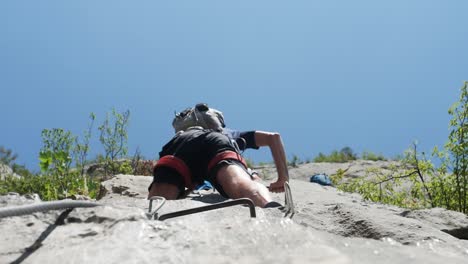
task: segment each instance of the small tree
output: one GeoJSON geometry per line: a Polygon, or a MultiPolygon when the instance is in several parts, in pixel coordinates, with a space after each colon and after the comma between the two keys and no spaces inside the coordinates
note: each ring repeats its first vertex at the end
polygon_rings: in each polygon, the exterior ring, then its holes
{"type": "Polygon", "coordinates": [[[450,163],[455,177],[456,189],[456,199],[458,203],[458,207],[457,210],[464,213],[468,213],[467,202],[468,198],[467,194],[468,184],[468,83],[466,80],[461,89],[461,93],[458,101],[451,106],[448,112],[452,117],[449,124],[450,132],[448,140],[445,146],[445,150],[449,153],[449,163],[450,163]]]}
{"type": "MultiPolygon", "coordinates": [[[[40,166],[43,175],[39,178],[41,182],[35,182],[36,187],[32,187],[32,189],[37,189],[43,199],[50,200],[65,198],[71,194],[71,190],[75,189],[76,182],[73,174],[70,170],[70,166],[73,160],[71,156],[76,136],[75,138],[70,131],[58,128],[46,129],[42,130],[42,134],[43,146],[39,154],[40,166]]],[[[30,184],[35,181],[29,181],[30,184]]]]}
{"type": "Polygon", "coordinates": [[[77,136],[75,139],[75,162],[77,167],[80,171],[81,176],[84,176],[85,172],[86,171],[84,171],[90,147],[89,146],[90,139],[92,134],[92,129],[94,124],[95,118],[95,114],[91,113],[89,117],[91,121],[90,122],[88,126],[88,129],[84,132],[83,139],[80,143],[80,141],[77,136]]]}
{"type": "Polygon", "coordinates": [[[81,143],[78,137],[75,138],[75,146],[74,150],[75,164],[80,173],[81,176],[83,180],[84,193],[88,193],[88,185],[87,178],[85,175],[85,167],[89,150],[90,149],[89,144],[90,139],[92,134],[92,129],[94,124],[95,116],[92,112],[89,117],[91,121],[88,126],[88,129],[84,132],[83,137],[83,141],[82,139],[81,143]]]}
{"type": "Polygon", "coordinates": [[[347,146],[340,150],[340,154],[343,158],[344,160],[349,161],[356,160],[357,158],[357,154],[355,154],[351,148],[347,146]]]}
{"type": "MultiPolygon", "coordinates": [[[[435,146],[433,154],[441,160],[441,164],[437,167],[433,165],[431,161],[426,159],[425,153],[418,153],[417,144],[413,144],[413,148],[406,152],[404,158],[400,159],[401,167],[390,168],[390,174],[384,174],[379,169],[372,171],[374,180],[368,180],[361,178],[338,184],[338,188],[351,192],[359,192],[364,198],[385,203],[414,208],[429,207],[442,207],[468,214],[468,82],[464,82],[459,99],[450,107],[448,112],[452,117],[449,124],[450,133],[444,150],[440,150],[435,146]],[[404,179],[405,184],[401,185],[404,179]]],[[[337,173],[335,177],[340,183],[344,173],[337,173]]]]}
{"type": "Polygon", "coordinates": [[[111,119],[107,113],[106,118],[102,125],[97,128],[101,131],[100,137],[100,141],[104,147],[105,153],[105,171],[107,175],[109,171],[112,173],[116,173],[119,169],[115,162],[117,158],[124,157],[128,153],[127,144],[128,136],[127,131],[129,122],[130,112],[129,110],[122,113],[118,113],[115,109],[112,109],[112,115],[111,119]]]}
{"type": "Polygon", "coordinates": [[[417,145],[415,142],[412,147],[405,152],[405,156],[401,161],[401,168],[394,166],[390,166],[388,173],[379,168],[371,168],[366,171],[366,177],[361,178],[351,179],[345,182],[341,182],[346,171],[340,170],[331,177],[338,189],[349,192],[357,192],[361,194],[364,199],[400,206],[414,208],[428,207],[429,206],[434,207],[435,205],[430,183],[428,182],[427,175],[433,168],[433,164],[425,159],[424,154],[419,155],[417,149],[417,145]]]}

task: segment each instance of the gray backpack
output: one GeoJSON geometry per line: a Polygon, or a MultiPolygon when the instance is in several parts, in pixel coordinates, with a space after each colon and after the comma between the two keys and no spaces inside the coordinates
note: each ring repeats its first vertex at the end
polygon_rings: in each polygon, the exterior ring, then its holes
{"type": "Polygon", "coordinates": [[[185,109],[185,110],[176,114],[173,120],[172,125],[174,128],[176,133],[182,130],[186,130],[191,127],[199,126],[205,129],[209,129],[220,130],[225,127],[224,118],[222,112],[212,108],[209,108],[207,104],[201,103],[194,107],[185,109]]]}

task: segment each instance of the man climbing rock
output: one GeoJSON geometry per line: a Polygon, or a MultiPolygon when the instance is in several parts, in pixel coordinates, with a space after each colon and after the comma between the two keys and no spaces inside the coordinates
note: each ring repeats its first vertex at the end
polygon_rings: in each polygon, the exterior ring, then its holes
{"type": "Polygon", "coordinates": [[[225,129],[222,113],[214,109],[208,108],[206,104],[200,104],[195,107],[178,114],[174,120],[173,125],[177,134],[164,146],[159,154],[160,159],[154,169],[154,179],[149,188],[149,196],[161,196],[167,199],[175,199],[184,197],[186,193],[205,180],[210,181],[222,196],[229,198],[249,198],[259,207],[278,207],[279,203],[272,201],[269,191],[276,192],[284,192],[284,183],[289,179],[283,145],[279,134],[260,131],[239,132],[225,129]],[[240,149],[252,148],[257,149],[262,146],[269,146],[273,156],[278,172],[278,179],[269,185],[269,190],[262,184],[253,180],[252,176],[248,173],[246,164],[240,153],[240,149]]]}

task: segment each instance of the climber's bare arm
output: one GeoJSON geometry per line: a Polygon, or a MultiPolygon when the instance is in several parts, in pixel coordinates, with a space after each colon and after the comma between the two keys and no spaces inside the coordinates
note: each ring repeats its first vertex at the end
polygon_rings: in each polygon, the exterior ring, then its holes
{"type": "Polygon", "coordinates": [[[278,173],[278,177],[276,182],[272,183],[269,187],[270,191],[275,192],[284,192],[284,182],[289,181],[289,176],[287,166],[287,162],[283,143],[280,134],[275,132],[255,131],[255,142],[258,147],[268,146],[272,154],[275,165],[278,173]]]}

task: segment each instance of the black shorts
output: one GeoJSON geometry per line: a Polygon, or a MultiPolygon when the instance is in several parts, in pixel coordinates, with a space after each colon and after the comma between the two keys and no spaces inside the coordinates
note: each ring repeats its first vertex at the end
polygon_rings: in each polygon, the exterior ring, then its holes
{"type": "MultiPolygon", "coordinates": [[[[246,169],[244,165],[240,162],[231,161],[227,162],[223,160],[213,167],[212,171],[208,171],[208,164],[217,154],[226,151],[232,151],[236,152],[236,148],[229,138],[221,133],[210,130],[192,129],[176,135],[165,145],[160,153],[160,158],[168,155],[172,155],[184,161],[191,173],[191,178],[192,184],[197,185],[203,183],[204,180],[210,181],[223,196],[227,196],[220,186],[216,181],[216,172],[225,164],[236,164],[246,169]]],[[[179,189],[180,193],[183,194],[185,189],[183,176],[179,174],[176,170],[168,167],[158,167],[153,171],[154,178],[153,182],[158,183],[166,183],[176,185],[179,189]]]]}

